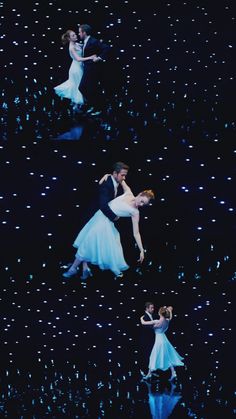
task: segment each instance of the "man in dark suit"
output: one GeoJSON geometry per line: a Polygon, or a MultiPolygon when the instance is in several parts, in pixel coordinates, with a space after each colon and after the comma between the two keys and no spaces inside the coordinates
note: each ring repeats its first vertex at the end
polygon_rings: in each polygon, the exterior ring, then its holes
{"type": "Polygon", "coordinates": [[[121,162],[116,162],[113,166],[113,170],[112,175],[108,177],[108,179],[99,185],[99,207],[102,212],[113,222],[117,220],[118,218],[110,208],[108,204],[111,200],[123,193],[123,189],[121,185],[121,182],[126,179],[128,173],[129,167],[125,163],[121,162]]]}
{"type": "MultiPolygon", "coordinates": [[[[153,330],[153,326],[146,325],[142,325],[141,327],[140,346],[140,372],[143,377],[146,375],[144,371],[147,369],[148,364],[151,351],[154,344],[155,339],[155,335],[153,330]]],[[[146,302],[145,305],[145,312],[143,316],[142,316],[144,321],[156,320],[159,316],[155,314],[155,307],[153,303],[154,302],[146,302]]]]}
{"type": "Polygon", "coordinates": [[[79,89],[83,96],[86,104],[91,107],[86,112],[96,116],[101,113],[101,109],[102,104],[101,97],[101,87],[99,81],[101,84],[102,72],[102,64],[106,61],[110,47],[101,41],[91,36],[91,28],[88,24],[83,24],[79,26],[79,33],[80,39],[84,42],[83,47],[83,57],[87,57],[95,54],[98,56],[92,60],[84,61],[83,64],[83,75],[79,87],[79,89]]]}

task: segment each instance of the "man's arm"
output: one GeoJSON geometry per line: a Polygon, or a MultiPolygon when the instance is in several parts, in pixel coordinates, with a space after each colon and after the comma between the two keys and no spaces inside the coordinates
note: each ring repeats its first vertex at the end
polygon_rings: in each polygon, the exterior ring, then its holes
{"type": "Polygon", "coordinates": [[[144,320],[145,315],[143,315],[142,317],[141,315],[140,321],[143,326],[153,326],[158,324],[158,320],[144,320]]]}
{"type": "Polygon", "coordinates": [[[108,203],[110,200],[109,191],[106,185],[106,182],[103,182],[99,187],[99,207],[100,209],[104,214],[107,217],[113,222],[118,218],[115,213],[111,210],[108,204],[108,203]]]}
{"type": "Polygon", "coordinates": [[[92,61],[106,61],[110,48],[110,46],[106,44],[101,41],[97,40],[97,47],[99,51],[98,56],[92,61]]]}

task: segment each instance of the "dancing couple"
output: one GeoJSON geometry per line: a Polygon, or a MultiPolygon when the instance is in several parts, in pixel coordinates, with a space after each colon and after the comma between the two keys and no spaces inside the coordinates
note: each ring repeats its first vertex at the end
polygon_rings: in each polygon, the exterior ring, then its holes
{"type": "MultiPolygon", "coordinates": [[[[156,370],[160,370],[165,371],[170,369],[171,373],[170,381],[173,381],[177,376],[174,366],[183,366],[182,357],[179,355],[164,333],[168,330],[169,324],[172,318],[173,308],[172,306],[161,306],[158,312],[159,320],[155,314],[154,305],[151,301],[145,304],[145,314],[140,319],[142,326],[144,326],[143,331],[152,331],[152,332],[148,337],[146,332],[145,335],[145,341],[143,340],[144,345],[149,349],[152,343],[153,338],[153,330],[155,333],[155,341],[150,354],[149,359],[148,374],[144,373],[143,369],[140,370],[144,380],[150,379],[154,375],[156,370]]],[[[143,367],[144,363],[140,366],[143,367]]]]}
{"type": "Polygon", "coordinates": [[[99,183],[99,209],[82,229],[75,240],[73,245],[77,250],[74,261],[68,271],[63,274],[64,277],[69,278],[77,274],[79,267],[82,263],[83,271],[81,279],[87,279],[87,277],[92,276],[88,263],[96,265],[103,270],[110,270],[114,273],[115,277],[122,277],[124,271],[130,268],[125,261],[119,233],[114,223],[121,217],[130,217],[132,221],[133,235],[140,252],[139,257],[139,262],[142,263],[144,259],[144,250],[139,229],[139,209],[149,204],[152,199],[154,199],[154,194],[152,190],[145,190],[134,196],[130,188],[125,181],[129,167],[125,164],[121,162],[117,162],[113,167],[113,174],[105,174],[99,183]]]}
{"type": "Polygon", "coordinates": [[[69,44],[69,52],[72,62],[69,71],[69,76],[68,80],[54,88],[56,94],[62,98],[66,98],[71,100],[74,109],[78,109],[79,105],[80,110],[95,117],[101,113],[102,102],[101,95],[101,78],[102,68],[101,64],[105,62],[109,51],[109,46],[97,39],[91,36],[92,28],[86,24],[79,25],[79,35],[80,39],[83,44],[78,43],[78,35],[72,30],[67,30],[62,36],[62,44],[65,45],[69,44]]]}

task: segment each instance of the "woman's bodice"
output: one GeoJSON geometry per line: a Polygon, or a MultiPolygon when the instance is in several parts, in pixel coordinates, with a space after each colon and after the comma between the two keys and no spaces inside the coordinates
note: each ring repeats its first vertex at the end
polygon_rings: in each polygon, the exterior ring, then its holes
{"type": "Polygon", "coordinates": [[[165,333],[167,330],[169,326],[169,320],[165,319],[160,321],[160,326],[155,328],[154,329],[155,333],[162,334],[160,333],[165,333]]]}
{"type": "Polygon", "coordinates": [[[139,213],[138,209],[129,204],[129,200],[130,201],[135,198],[130,190],[110,201],[108,205],[115,214],[120,217],[130,217],[134,215],[139,213]]]}
{"type": "MultiPolygon", "coordinates": [[[[81,58],[83,54],[82,53],[82,47],[77,43],[75,43],[73,47],[75,50],[78,56],[79,55],[81,58]]],[[[71,52],[70,47],[69,48],[69,53],[71,58],[76,61],[71,52]]]]}

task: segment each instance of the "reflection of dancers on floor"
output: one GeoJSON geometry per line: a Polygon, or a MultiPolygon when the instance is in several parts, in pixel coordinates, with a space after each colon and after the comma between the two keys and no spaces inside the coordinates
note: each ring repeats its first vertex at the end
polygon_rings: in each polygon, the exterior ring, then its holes
{"type": "MultiPolygon", "coordinates": [[[[77,269],[80,264],[85,261],[99,266],[103,270],[109,269],[117,276],[122,276],[122,271],[128,269],[128,265],[125,261],[119,233],[114,224],[101,210],[98,210],[83,228],[78,235],[73,246],[77,248],[76,257],[71,267],[63,276],[69,278],[77,273],[77,269]]],[[[117,197],[109,202],[109,207],[116,217],[129,217],[132,219],[133,233],[135,240],[140,252],[140,256],[139,261],[142,262],[144,258],[144,251],[141,238],[139,231],[139,208],[147,205],[154,196],[152,190],[146,190],[134,196],[131,190],[123,180],[120,185],[123,187],[123,194],[117,197]]],[[[106,181],[112,175],[105,175],[101,182],[106,181]]]]}
{"type": "Polygon", "coordinates": [[[174,366],[183,366],[182,358],[171,344],[167,338],[165,334],[169,326],[169,323],[172,318],[172,312],[173,308],[164,306],[160,308],[158,313],[160,317],[160,320],[145,321],[143,315],[141,318],[141,323],[144,325],[153,325],[155,333],[155,342],[150,355],[149,364],[149,373],[143,378],[147,379],[151,377],[153,371],[157,370],[161,370],[165,371],[170,368],[171,372],[170,380],[176,379],[176,374],[174,366]]]}
{"type": "Polygon", "coordinates": [[[82,48],[77,41],[77,36],[75,32],[71,30],[67,30],[65,34],[62,35],[62,41],[63,45],[69,44],[69,54],[72,59],[72,63],[69,70],[69,78],[63,83],[55,87],[54,88],[56,94],[62,98],[66,98],[71,100],[74,105],[83,105],[84,101],[82,94],[79,90],[79,86],[83,75],[83,62],[88,61],[92,61],[97,56],[94,54],[86,57],[82,57],[82,48]]]}
{"type": "Polygon", "coordinates": [[[176,405],[182,397],[180,393],[175,392],[176,386],[172,381],[170,384],[170,388],[166,388],[162,391],[155,391],[152,387],[152,383],[146,382],[148,388],[149,398],[149,402],[150,412],[152,416],[152,419],[167,419],[172,413],[176,405]]]}

